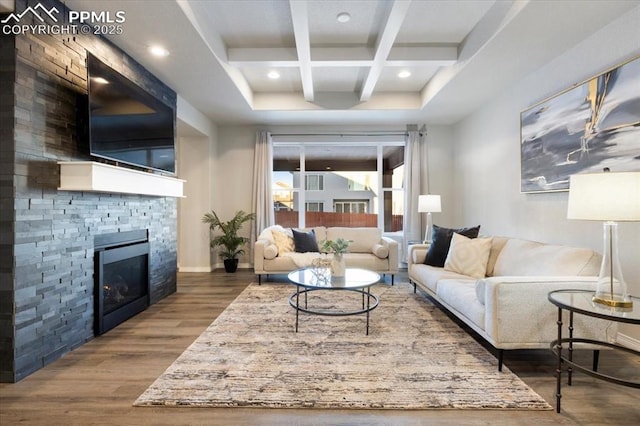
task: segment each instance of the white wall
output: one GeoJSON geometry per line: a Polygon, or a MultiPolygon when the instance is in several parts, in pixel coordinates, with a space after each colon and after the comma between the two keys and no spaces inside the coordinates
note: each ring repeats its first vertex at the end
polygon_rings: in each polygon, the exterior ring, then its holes
{"type": "MultiPolygon", "coordinates": [[[[252,197],[254,149],[257,127],[242,125],[244,126],[219,126],[218,131],[218,148],[215,160],[215,183],[212,207],[222,220],[229,220],[239,209],[251,213],[252,203],[252,197]]],[[[239,268],[247,268],[251,266],[251,249],[247,247],[246,253],[239,257],[239,268]]],[[[251,227],[247,223],[239,235],[250,237],[251,227]]],[[[216,267],[224,267],[221,258],[215,257],[216,267]]]]}
{"type": "MultiPolygon", "coordinates": [[[[568,192],[528,194],[521,194],[519,188],[520,167],[519,118],[520,111],[544,99],[640,54],[640,6],[573,48],[510,88],[506,88],[502,95],[456,125],[453,130],[455,140],[453,173],[457,225],[474,225],[480,223],[482,234],[513,236],[553,243],[589,247],[602,252],[602,223],[566,220],[568,192]]],[[[640,295],[640,223],[622,223],[619,230],[622,268],[632,294],[640,295]]],[[[622,332],[640,340],[640,332],[624,327],[622,332]]]]}
{"type": "Polygon", "coordinates": [[[211,121],[179,97],[178,102],[178,176],[187,181],[184,187],[185,197],[178,200],[178,267],[180,272],[211,272],[211,261],[208,226],[200,221],[204,214],[212,209],[212,200],[215,195],[213,184],[214,178],[213,174],[217,145],[217,128],[211,121]]]}
{"type": "MultiPolygon", "coordinates": [[[[455,213],[459,208],[457,199],[454,195],[453,169],[454,165],[454,142],[452,128],[449,126],[427,126],[427,134],[426,138],[427,148],[426,154],[428,159],[428,163],[427,174],[423,174],[422,179],[422,194],[428,193],[441,195],[442,213],[432,213],[433,223],[439,226],[449,227],[462,226],[462,224],[456,223],[457,218],[455,213]]],[[[426,225],[426,214],[421,214],[422,230],[426,225]]]]}

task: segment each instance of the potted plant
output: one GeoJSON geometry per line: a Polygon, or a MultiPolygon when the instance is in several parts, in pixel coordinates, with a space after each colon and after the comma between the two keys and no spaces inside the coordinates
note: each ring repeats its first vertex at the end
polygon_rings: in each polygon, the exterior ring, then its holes
{"type": "Polygon", "coordinates": [[[345,275],[346,265],[343,254],[348,252],[348,248],[351,241],[342,238],[338,238],[335,240],[325,240],[322,242],[321,251],[328,253],[333,253],[333,259],[331,263],[331,270],[333,275],[337,277],[341,277],[345,275]]]}
{"type": "Polygon", "coordinates": [[[244,223],[248,222],[256,218],[254,213],[247,213],[241,210],[237,211],[232,219],[225,222],[221,221],[213,209],[211,212],[204,215],[202,221],[209,224],[211,238],[210,243],[211,249],[219,246],[223,249],[217,254],[223,259],[226,272],[236,272],[238,264],[238,256],[242,255],[245,251],[242,247],[250,240],[246,237],[239,236],[238,233],[244,223]],[[221,235],[214,236],[213,233],[218,227],[222,231],[221,235]]]}

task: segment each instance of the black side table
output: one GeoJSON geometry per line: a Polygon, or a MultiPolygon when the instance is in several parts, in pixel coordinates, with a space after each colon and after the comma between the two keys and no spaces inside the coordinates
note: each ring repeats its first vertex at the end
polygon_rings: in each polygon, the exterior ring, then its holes
{"type": "Polygon", "coordinates": [[[573,343],[584,343],[597,347],[609,348],[620,351],[634,354],[640,357],[640,352],[614,343],[590,339],[578,338],[573,336],[573,317],[574,313],[621,323],[640,324],[640,298],[632,297],[634,307],[624,309],[610,307],[593,302],[592,298],[595,292],[586,290],[557,290],[548,293],[548,300],[558,307],[558,338],[550,344],[551,351],[557,355],[558,362],[556,372],[557,381],[556,410],[560,414],[561,406],[561,385],[562,363],[567,363],[568,384],[571,385],[572,368],[574,368],[596,378],[621,385],[640,389],[640,382],[602,374],[597,371],[598,355],[599,351],[595,349],[593,366],[589,368],[573,362],[573,343]],[[563,308],[569,312],[568,338],[562,338],[563,320],[563,308]],[[563,343],[568,344],[567,353],[563,353],[563,343]]]}

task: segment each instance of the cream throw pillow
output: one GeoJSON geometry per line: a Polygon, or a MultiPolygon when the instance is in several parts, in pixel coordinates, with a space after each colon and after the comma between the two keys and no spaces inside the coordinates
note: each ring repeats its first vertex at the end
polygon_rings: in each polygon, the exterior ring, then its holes
{"type": "Polygon", "coordinates": [[[295,247],[293,238],[285,233],[276,230],[272,230],[272,235],[279,254],[282,254],[295,251],[295,247]]]}
{"type": "Polygon", "coordinates": [[[446,260],[445,259],[444,269],[450,271],[469,276],[477,279],[485,277],[489,257],[492,244],[492,238],[476,238],[472,239],[456,233],[454,233],[446,260]]]}
{"type": "Polygon", "coordinates": [[[387,245],[377,243],[373,245],[372,249],[372,253],[377,257],[381,259],[385,259],[388,257],[389,253],[389,249],[387,245]]]}
{"type": "Polygon", "coordinates": [[[265,259],[270,260],[275,258],[278,254],[278,250],[276,245],[274,244],[270,244],[264,248],[264,252],[263,255],[265,259]]]}

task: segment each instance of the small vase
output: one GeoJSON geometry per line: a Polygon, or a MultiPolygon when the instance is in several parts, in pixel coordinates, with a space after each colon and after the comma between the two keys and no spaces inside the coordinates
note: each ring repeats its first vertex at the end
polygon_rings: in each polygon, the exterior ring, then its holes
{"type": "Polygon", "coordinates": [[[331,269],[333,277],[344,277],[345,273],[346,266],[345,261],[342,254],[334,254],[331,264],[331,269]]]}

